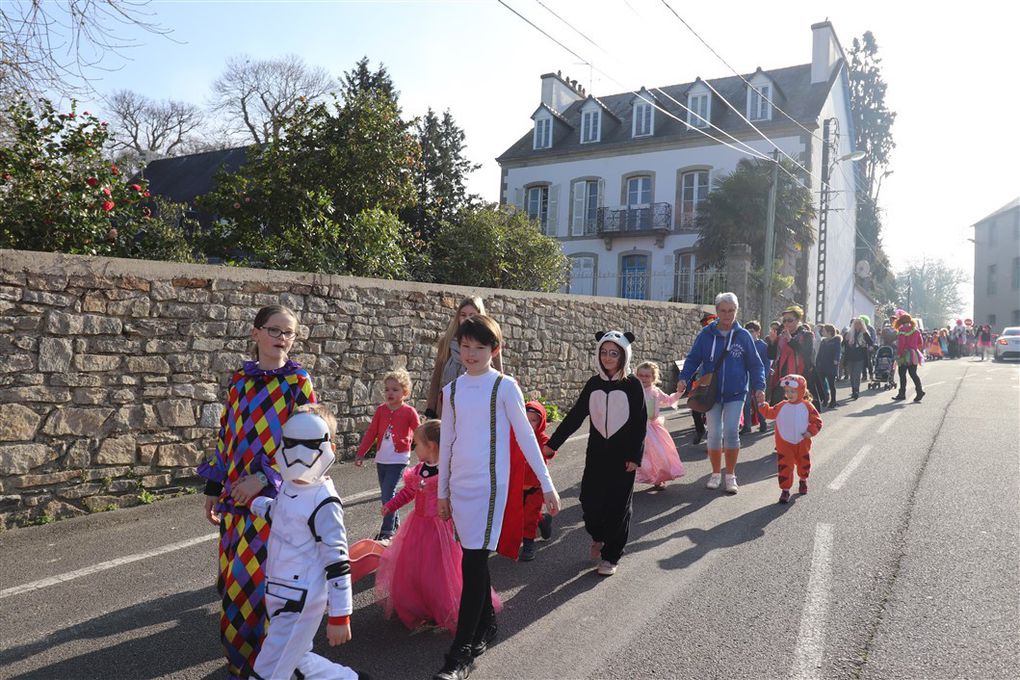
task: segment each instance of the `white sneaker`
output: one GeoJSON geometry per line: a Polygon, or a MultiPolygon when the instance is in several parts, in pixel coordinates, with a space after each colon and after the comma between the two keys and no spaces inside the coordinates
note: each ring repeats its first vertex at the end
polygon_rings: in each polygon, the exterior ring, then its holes
{"type": "Polygon", "coordinates": [[[603,576],[610,576],[615,574],[617,569],[617,565],[605,560],[602,560],[597,567],[597,571],[598,575],[603,576]]]}
{"type": "Polygon", "coordinates": [[[706,484],[706,488],[713,490],[718,489],[721,483],[721,473],[713,473],[706,484]]]}
{"type": "Polygon", "coordinates": [[[735,474],[726,474],[725,485],[725,489],[728,494],[736,494],[738,491],[738,486],[735,474]]]}

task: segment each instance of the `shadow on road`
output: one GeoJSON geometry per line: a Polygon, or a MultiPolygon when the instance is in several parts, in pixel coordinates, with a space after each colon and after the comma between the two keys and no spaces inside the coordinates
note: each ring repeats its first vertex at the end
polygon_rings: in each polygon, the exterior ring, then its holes
{"type": "Polygon", "coordinates": [[[845,417],[852,418],[864,418],[889,414],[900,409],[905,405],[911,404],[910,400],[903,402],[892,401],[890,397],[882,400],[860,411],[852,413],[845,414],[845,417]]]}
{"type": "Polygon", "coordinates": [[[170,628],[145,636],[119,642],[14,676],[6,676],[20,680],[51,680],[55,678],[153,678],[180,672],[184,663],[188,667],[221,658],[218,634],[218,611],[209,611],[207,606],[219,600],[214,587],[209,587],[152,600],[95,618],[57,632],[40,641],[5,649],[0,655],[0,667],[5,667],[38,654],[43,654],[62,644],[89,639],[98,640],[142,628],[171,624],[170,628]]]}
{"type": "Polygon", "coordinates": [[[695,545],[671,557],[659,560],[659,566],[664,569],[683,569],[690,566],[713,550],[731,547],[762,538],[766,526],[786,513],[795,503],[785,505],[772,504],[758,508],[707,530],[694,528],[682,530],[663,540],[671,540],[682,537],[687,538],[695,545]]]}

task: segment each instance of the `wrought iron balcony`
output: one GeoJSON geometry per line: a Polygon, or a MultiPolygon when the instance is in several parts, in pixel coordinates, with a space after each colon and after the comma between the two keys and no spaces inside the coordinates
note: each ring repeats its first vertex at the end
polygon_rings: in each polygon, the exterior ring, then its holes
{"type": "Polygon", "coordinates": [[[598,212],[597,233],[601,236],[606,236],[610,237],[623,234],[656,233],[668,232],[672,230],[672,206],[669,202],[652,203],[646,207],[600,208],[598,212]]]}

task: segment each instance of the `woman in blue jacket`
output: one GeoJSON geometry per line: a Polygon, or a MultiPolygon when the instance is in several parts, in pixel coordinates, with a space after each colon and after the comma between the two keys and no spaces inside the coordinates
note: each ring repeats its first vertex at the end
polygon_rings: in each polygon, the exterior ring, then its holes
{"type": "Polygon", "coordinates": [[[730,494],[737,494],[738,488],[735,471],[740,446],[739,435],[739,422],[748,387],[755,393],[755,403],[764,398],[765,376],[764,367],[751,334],[736,321],[738,306],[737,296],[731,292],[718,294],[715,302],[718,319],[702,329],[685,361],[679,377],[678,391],[683,391],[696,371],[700,374],[716,372],[715,378],[718,382],[717,402],[707,414],[708,452],[713,471],[706,485],[708,489],[718,489],[721,483],[721,464],[724,451],[726,468],[725,491],[730,494]],[[715,367],[723,352],[727,352],[718,371],[715,367]]]}

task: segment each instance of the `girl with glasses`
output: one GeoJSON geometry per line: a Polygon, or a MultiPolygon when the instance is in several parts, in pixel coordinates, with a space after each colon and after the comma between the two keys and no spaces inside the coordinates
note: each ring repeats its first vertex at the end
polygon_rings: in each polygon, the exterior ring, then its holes
{"type": "Polygon", "coordinates": [[[227,398],[222,413],[215,451],[196,470],[205,480],[205,515],[220,531],[217,590],[221,598],[220,632],[230,678],[249,679],[265,631],[266,618],[264,588],[269,522],[248,511],[248,503],[257,496],[275,498],[282,481],[274,455],[281,443],[283,425],[297,406],[316,401],[310,377],[306,370],[288,357],[298,329],[297,316],[289,309],[278,304],[261,308],[255,316],[251,336],[255,344],[253,360],[247,361],[230,379],[227,398]]]}

